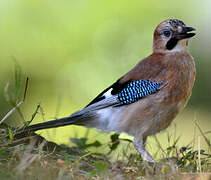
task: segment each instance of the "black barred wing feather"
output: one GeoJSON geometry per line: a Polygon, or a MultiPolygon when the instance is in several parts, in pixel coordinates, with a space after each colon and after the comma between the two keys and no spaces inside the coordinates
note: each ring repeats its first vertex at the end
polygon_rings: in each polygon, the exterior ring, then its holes
{"type": "Polygon", "coordinates": [[[110,91],[110,95],[115,95],[125,88],[130,81],[122,84],[122,82],[121,84],[119,79],[118,81],[117,81],[102,92],[95,98],[85,107],[87,107],[102,100],[106,98],[106,94],[110,91]]]}
{"type": "Polygon", "coordinates": [[[150,95],[158,91],[159,89],[163,84],[162,82],[160,83],[154,82],[147,80],[141,80],[137,81],[132,81],[129,83],[128,83],[126,87],[119,92],[117,97],[121,104],[130,104],[135,102],[144,97],[148,95],[150,95]]]}

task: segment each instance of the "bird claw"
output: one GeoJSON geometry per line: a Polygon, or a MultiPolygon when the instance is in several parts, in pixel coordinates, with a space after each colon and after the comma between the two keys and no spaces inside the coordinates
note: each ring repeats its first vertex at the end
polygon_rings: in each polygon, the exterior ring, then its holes
{"type": "Polygon", "coordinates": [[[137,141],[136,137],[133,142],[135,148],[142,156],[143,157],[148,161],[152,163],[156,163],[155,162],[149,153],[145,150],[144,145],[145,144],[141,141],[142,142],[137,141]]]}

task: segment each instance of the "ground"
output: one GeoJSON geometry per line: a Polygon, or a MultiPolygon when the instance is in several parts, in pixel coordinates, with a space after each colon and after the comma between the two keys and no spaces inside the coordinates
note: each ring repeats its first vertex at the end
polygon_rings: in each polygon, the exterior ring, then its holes
{"type": "Polygon", "coordinates": [[[210,159],[211,155],[203,150],[195,151],[190,147],[183,147],[179,148],[174,144],[164,151],[171,156],[169,156],[154,163],[149,163],[143,160],[137,152],[136,154],[122,155],[127,157],[116,159],[110,157],[114,150],[115,152],[117,147],[122,141],[117,134],[111,135],[111,142],[108,146],[110,147],[110,152],[106,154],[93,153],[87,149],[91,146],[99,147],[101,146],[100,142],[95,142],[91,144],[86,144],[86,138],[78,139],[73,139],[73,140],[77,146],[73,147],[69,147],[64,145],[58,145],[52,142],[48,142],[42,137],[34,133],[26,134],[19,136],[15,136],[16,129],[11,129],[4,125],[0,130],[0,179],[34,179],[38,180],[67,179],[81,180],[86,179],[142,179],[150,180],[157,179],[173,180],[177,179],[194,180],[202,179],[206,180],[211,179],[211,174],[209,174],[211,170],[211,163],[210,159]]]}

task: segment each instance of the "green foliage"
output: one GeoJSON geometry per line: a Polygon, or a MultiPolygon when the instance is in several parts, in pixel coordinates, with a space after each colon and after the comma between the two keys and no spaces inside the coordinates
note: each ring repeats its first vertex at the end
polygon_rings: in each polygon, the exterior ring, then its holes
{"type": "Polygon", "coordinates": [[[9,89],[9,84],[8,82],[4,89],[4,95],[5,99],[11,106],[15,107],[20,101],[20,100],[23,96],[23,87],[24,89],[23,82],[23,74],[20,66],[15,58],[14,59],[14,86],[11,87],[11,89],[9,89]]]}
{"type": "Polygon", "coordinates": [[[4,90],[4,95],[5,99],[12,107],[12,108],[5,116],[1,121],[0,123],[2,123],[15,111],[17,111],[23,121],[24,121],[24,117],[22,112],[20,108],[20,105],[24,102],[26,94],[28,83],[28,77],[26,81],[25,90],[23,94],[23,76],[20,65],[19,65],[15,59],[14,60],[15,65],[14,80],[15,84],[13,88],[9,89],[9,83],[6,84],[4,90]],[[19,99],[22,98],[22,100],[19,99]]]}
{"type": "Polygon", "coordinates": [[[2,171],[0,171],[0,174],[1,180],[5,180],[10,179],[12,178],[10,174],[8,173],[6,173],[2,171]]]}
{"type": "Polygon", "coordinates": [[[110,136],[111,142],[109,146],[110,150],[108,154],[109,154],[115,150],[116,150],[118,146],[120,143],[119,134],[115,134],[117,133],[114,134],[110,136]]]}
{"type": "Polygon", "coordinates": [[[103,145],[98,141],[97,140],[92,143],[87,143],[88,139],[86,138],[70,138],[70,139],[73,143],[77,145],[78,148],[84,150],[90,147],[99,147],[103,145]]]}
{"type": "Polygon", "coordinates": [[[93,164],[93,165],[95,169],[90,172],[89,174],[90,176],[94,176],[98,174],[99,175],[102,173],[107,171],[108,169],[108,164],[109,163],[105,162],[98,161],[93,164]]]}
{"type": "Polygon", "coordinates": [[[10,127],[8,127],[8,130],[9,138],[12,142],[14,138],[13,136],[13,133],[10,127]]]}

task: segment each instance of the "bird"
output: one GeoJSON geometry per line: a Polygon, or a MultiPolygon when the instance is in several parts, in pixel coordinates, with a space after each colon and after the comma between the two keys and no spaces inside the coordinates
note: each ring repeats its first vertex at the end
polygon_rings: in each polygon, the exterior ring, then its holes
{"type": "Polygon", "coordinates": [[[46,122],[30,125],[23,130],[26,132],[33,132],[39,130],[69,125],[74,125],[85,126],[89,128],[95,128],[107,132],[126,133],[134,137],[133,144],[136,150],[142,155],[143,159],[151,162],[155,162],[151,155],[145,148],[147,137],[154,135],[166,129],[171,123],[176,116],[186,105],[191,95],[192,89],[194,85],[196,71],[194,59],[189,52],[188,43],[190,38],[194,37],[196,30],[192,27],[186,26],[183,21],[176,19],[167,19],[159,24],[154,31],[152,51],[151,55],[143,59],[131,70],[125,74],[102,92],[85,107],[69,116],[59,119],[51,120],[46,122]]]}

